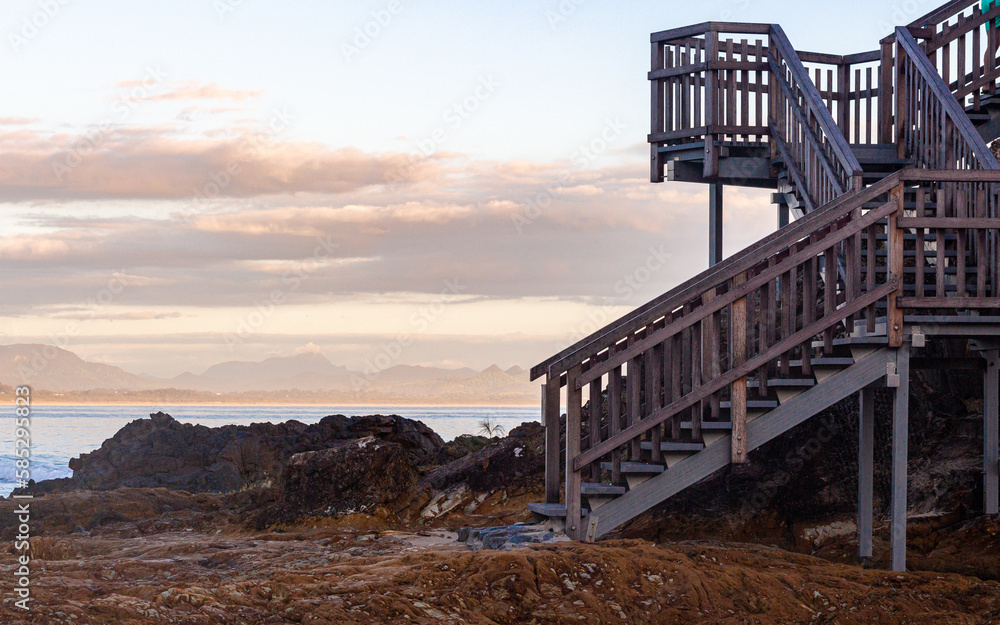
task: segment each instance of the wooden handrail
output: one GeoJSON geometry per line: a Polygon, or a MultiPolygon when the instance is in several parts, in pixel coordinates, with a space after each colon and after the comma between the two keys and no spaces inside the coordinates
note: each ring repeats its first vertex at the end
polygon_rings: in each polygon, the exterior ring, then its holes
{"type": "Polygon", "coordinates": [[[981,167],[985,169],[1000,169],[999,163],[973,125],[967,114],[952,93],[926,55],[907,28],[896,28],[897,47],[904,52],[920,76],[927,84],[930,91],[939,101],[945,113],[955,126],[955,128],[978,160],[981,167]]]}
{"type": "Polygon", "coordinates": [[[774,24],[771,30],[771,38],[773,43],[778,49],[793,75],[799,83],[803,92],[803,98],[806,105],[816,117],[817,121],[841,164],[850,177],[861,173],[862,169],[842,132],[835,124],[815,85],[784,32],[780,25],[774,24]]]}
{"type": "Polygon", "coordinates": [[[907,27],[917,28],[936,27],[942,22],[967,9],[971,6],[978,4],[980,0],[953,0],[935,9],[910,23],[907,27]]]}
{"type": "Polygon", "coordinates": [[[665,43],[676,40],[699,36],[711,32],[722,32],[736,34],[760,35],[769,34],[772,24],[756,23],[714,22],[704,22],[698,24],[652,33],[650,37],[651,43],[665,43]]]}
{"type": "Polygon", "coordinates": [[[625,339],[633,332],[672,312],[709,289],[724,283],[764,260],[777,250],[786,248],[791,244],[828,225],[841,216],[838,210],[846,203],[865,203],[885,193],[899,182],[901,173],[897,172],[862,190],[849,192],[822,209],[808,214],[746,248],[639,308],[623,318],[595,332],[532,368],[530,379],[534,380],[545,375],[552,377],[565,373],[572,366],[580,363],[625,339]]]}

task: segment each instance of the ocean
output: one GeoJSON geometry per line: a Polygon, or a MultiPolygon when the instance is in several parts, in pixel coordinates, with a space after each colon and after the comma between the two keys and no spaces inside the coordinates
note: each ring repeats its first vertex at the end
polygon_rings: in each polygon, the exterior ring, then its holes
{"type": "MultiPolygon", "coordinates": [[[[522,407],[410,407],[388,406],[185,406],[145,408],[141,406],[95,405],[61,406],[33,405],[31,421],[31,476],[35,481],[72,476],[67,462],[72,458],[96,449],[129,422],[162,410],[182,422],[215,427],[232,424],[247,425],[252,423],[297,420],[307,424],[317,422],[326,415],[341,414],[349,416],[380,414],[394,414],[423,422],[447,441],[463,434],[478,434],[481,420],[491,417],[508,431],[524,422],[540,420],[540,408],[522,407]]],[[[8,495],[15,485],[15,468],[14,444],[15,434],[14,411],[11,405],[7,427],[0,428],[0,443],[4,452],[0,460],[0,494],[8,495]]]]}

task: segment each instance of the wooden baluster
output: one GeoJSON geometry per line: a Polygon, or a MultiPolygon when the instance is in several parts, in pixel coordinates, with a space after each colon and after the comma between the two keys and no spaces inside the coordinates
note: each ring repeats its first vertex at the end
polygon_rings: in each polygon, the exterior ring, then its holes
{"type": "MultiPolygon", "coordinates": [[[[781,335],[782,339],[788,338],[794,332],[792,331],[794,314],[792,293],[793,293],[792,275],[790,271],[781,275],[781,306],[782,328],[781,335]]],[[[789,362],[791,355],[790,351],[784,354],[781,358],[780,372],[783,377],[789,376],[789,362]]]]}
{"type": "MultiPolygon", "coordinates": [[[[601,442],[602,404],[602,378],[598,378],[589,384],[590,395],[589,436],[588,449],[594,447],[601,442]]],[[[593,461],[590,467],[590,479],[594,482],[601,482],[601,476],[600,459],[593,461]]]]}
{"type": "MultiPolygon", "coordinates": [[[[945,268],[947,261],[946,241],[943,229],[932,229],[931,231],[935,237],[936,259],[936,287],[935,296],[938,298],[946,297],[945,282],[945,268]]],[[[936,189],[936,216],[941,217],[945,217],[945,192],[941,189],[936,189]]]]}
{"type": "MultiPolygon", "coordinates": [[[[635,357],[629,361],[626,383],[628,396],[627,403],[628,427],[634,426],[640,421],[641,399],[641,357],[635,357]]],[[[640,461],[641,451],[641,437],[634,437],[629,444],[629,460],[635,462],[640,461]]]]}
{"type": "MultiPolygon", "coordinates": [[[[915,281],[915,293],[916,297],[924,297],[925,293],[925,228],[917,228],[916,236],[915,263],[916,274],[915,281]]],[[[915,212],[918,217],[927,217],[925,190],[923,187],[917,187],[916,194],[915,212]]]]}
{"type": "MultiPolygon", "coordinates": [[[[976,230],[976,254],[977,258],[976,263],[977,269],[976,292],[976,296],[980,298],[987,297],[986,288],[988,261],[987,263],[987,231],[981,228],[976,230]]],[[[975,217],[982,219],[987,217],[987,193],[985,188],[980,188],[975,190],[975,217]]]]}
{"type": "MultiPolygon", "coordinates": [[[[967,262],[966,256],[967,250],[967,229],[963,228],[956,228],[957,239],[956,248],[957,253],[956,258],[957,263],[956,278],[956,295],[964,298],[967,294],[967,274],[966,276],[967,262]]],[[[968,191],[964,188],[956,189],[955,200],[956,218],[964,218],[968,217],[968,191]]]]}
{"type": "Polygon", "coordinates": [[[873,100],[874,96],[873,87],[873,67],[868,67],[866,71],[866,94],[865,99],[866,103],[865,126],[864,138],[863,143],[872,143],[877,140],[873,137],[873,130],[875,127],[873,116],[873,100]]]}
{"type": "MultiPolygon", "coordinates": [[[[622,367],[618,366],[611,370],[609,382],[609,398],[610,436],[613,437],[621,431],[622,409],[621,405],[622,399],[622,367]]],[[[622,485],[621,465],[622,455],[621,447],[617,447],[612,453],[612,465],[611,480],[613,485],[622,485]]]]}
{"type": "MultiPolygon", "coordinates": [[[[750,127],[749,104],[749,97],[750,93],[749,84],[749,70],[740,70],[740,91],[741,99],[740,122],[741,127],[750,127]]],[[[741,60],[747,64],[749,61],[748,53],[749,55],[748,41],[744,38],[741,42],[741,60]]],[[[746,135],[744,140],[750,140],[750,136],[746,135]]]]}
{"type": "MultiPolygon", "coordinates": [[[[812,256],[805,264],[803,278],[803,323],[804,327],[812,324],[816,319],[816,309],[818,301],[818,272],[816,256],[812,256]]],[[[811,353],[811,343],[807,342],[802,349],[802,374],[808,376],[812,374],[811,353]]],[[[815,234],[810,237],[810,243],[814,243],[820,238],[815,234]]]]}
{"type": "MultiPolygon", "coordinates": [[[[766,311],[762,311],[762,322],[764,326],[764,333],[759,351],[764,352],[775,342],[775,336],[777,325],[777,316],[778,300],[775,279],[770,279],[767,284],[763,296],[762,307],[766,305],[766,311]]],[[[768,395],[768,379],[774,375],[774,362],[770,361],[762,366],[759,375],[759,392],[763,397],[768,395]]],[[[773,255],[768,261],[768,269],[772,268],[778,260],[773,255]]]]}
{"type": "MultiPolygon", "coordinates": [[[[837,246],[833,245],[825,251],[824,256],[825,289],[824,302],[824,319],[835,315],[837,304],[837,293],[838,273],[836,261],[837,257],[837,246]]],[[[828,355],[833,353],[834,328],[830,327],[824,333],[824,353],[828,355]]],[[[836,223],[830,226],[831,235],[836,232],[836,223]]]]}
{"type": "MultiPolygon", "coordinates": [[[[647,362],[647,374],[650,382],[647,387],[650,391],[648,399],[650,407],[649,414],[654,414],[663,407],[661,398],[663,365],[663,354],[659,346],[655,346],[646,352],[649,356],[647,362]]],[[[663,426],[658,424],[652,428],[651,441],[651,462],[659,464],[662,460],[662,452],[661,447],[663,426]]]]}
{"type": "MultiPolygon", "coordinates": [[[[671,403],[680,399],[683,393],[682,377],[683,371],[683,337],[670,337],[669,342],[671,353],[671,380],[670,384],[671,394],[671,403]]],[[[671,439],[677,442],[681,437],[681,433],[682,413],[678,413],[671,418],[671,439]]],[[[675,320],[679,318],[679,314],[674,314],[675,320]]]]}
{"type": "MultiPolygon", "coordinates": [[[[981,46],[981,28],[974,28],[972,32],[972,73],[973,81],[977,81],[983,77],[981,62],[984,57],[985,53],[981,46]]],[[[973,91],[973,110],[978,112],[981,108],[981,88],[978,88],[973,91]]]]}
{"type": "Polygon", "coordinates": [[[582,532],[582,514],[581,471],[572,469],[574,461],[581,452],[582,391],[576,387],[582,370],[579,364],[570,369],[567,378],[567,393],[566,476],[566,504],[567,508],[566,525],[566,533],[572,540],[580,540],[582,532]]]}
{"type": "MultiPolygon", "coordinates": [[[[718,352],[716,345],[718,326],[716,314],[711,314],[704,318],[700,324],[701,330],[701,383],[708,383],[715,379],[714,371],[717,367],[716,359],[718,352]]],[[[713,418],[717,418],[719,411],[719,397],[717,392],[702,402],[701,415],[708,409],[713,418]]],[[[702,306],[710,304],[715,298],[717,294],[716,290],[712,289],[702,296],[702,306]]]]}
{"type": "MultiPolygon", "coordinates": [[[[705,321],[703,320],[693,326],[691,352],[691,387],[692,391],[699,389],[702,385],[703,364],[703,352],[702,347],[705,335],[705,321]]],[[[698,402],[691,407],[692,415],[692,436],[694,441],[702,441],[702,426],[704,402],[698,402]]]]}

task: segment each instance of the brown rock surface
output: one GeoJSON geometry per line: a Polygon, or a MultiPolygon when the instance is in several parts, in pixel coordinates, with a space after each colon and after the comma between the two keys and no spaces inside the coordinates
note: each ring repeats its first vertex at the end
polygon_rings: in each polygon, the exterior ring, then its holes
{"type": "MultiPolygon", "coordinates": [[[[297,623],[351,625],[402,623],[538,624],[575,623],[720,623],[788,624],[792,623],[891,624],[993,623],[1000,612],[1000,584],[950,574],[920,573],[903,575],[864,570],[759,546],[688,543],[660,546],[641,541],[615,541],[594,545],[565,543],[506,552],[468,552],[441,537],[393,533],[364,535],[333,530],[312,530],[279,534],[248,534],[217,531],[174,531],[131,539],[118,537],[109,526],[101,536],[34,540],[33,608],[29,617],[6,600],[0,603],[0,622],[7,624],[58,623],[142,625],[169,622],[190,624],[297,623]]],[[[10,578],[13,560],[6,556],[0,565],[0,577],[10,578]]]]}

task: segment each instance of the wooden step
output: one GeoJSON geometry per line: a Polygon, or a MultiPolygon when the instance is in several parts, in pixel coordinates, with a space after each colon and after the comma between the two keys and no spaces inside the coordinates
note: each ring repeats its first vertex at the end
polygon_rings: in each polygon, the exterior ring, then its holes
{"type": "MultiPolygon", "coordinates": [[[[567,512],[567,506],[563,504],[529,503],[527,507],[532,514],[536,521],[540,521],[544,519],[565,519],[567,512]]],[[[589,516],[589,508],[582,510],[583,516],[589,516]]]]}
{"type": "MultiPolygon", "coordinates": [[[[810,388],[816,385],[815,379],[809,378],[768,378],[767,385],[768,388],[794,388],[799,389],[810,388]]],[[[747,382],[747,388],[760,388],[760,383],[756,380],[751,380],[747,382]]],[[[852,359],[851,364],[854,364],[852,359]]]]}
{"type": "MultiPolygon", "coordinates": [[[[854,364],[854,359],[849,357],[815,357],[810,360],[812,367],[848,367],[854,364]]],[[[789,364],[791,368],[801,369],[803,362],[802,360],[792,360],[789,364]]],[[[768,381],[770,386],[771,380],[768,381]]]]}
{"type": "MultiPolygon", "coordinates": [[[[778,402],[773,400],[747,400],[747,410],[768,410],[776,408],[778,406],[778,402]]],[[[722,401],[720,404],[720,409],[729,410],[731,409],[731,401],[722,401]]]]}
{"type": "MultiPolygon", "coordinates": [[[[732,431],[732,422],[727,422],[703,421],[701,425],[703,431],[732,431]]],[[[681,424],[681,430],[691,430],[693,427],[693,421],[683,421],[681,424]]]]}
{"type": "MultiPolygon", "coordinates": [[[[839,347],[844,346],[848,347],[861,346],[883,346],[888,344],[888,338],[885,336],[872,335],[870,336],[853,336],[837,338],[833,339],[833,347],[839,347]]],[[[811,346],[815,348],[820,348],[824,347],[824,341],[815,341],[811,346]]]]}
{"type": "MultiPolygon", "coordinates": [[[[697,452],[702,451],[705,447],[703,443],[687,442],[663,442],[659,445],[662,452],[680,452],[684,453],[689,452],[697,452]]],[[[646,440],[641,443],[641,448],[648,451],[652,449],[652,444],[646,440]]]]}
{"type": "MultiPolygon", "coordinates": [[[[620,470],[622,474],[657,474],[662,473],[665,469],[664,465],[657,464],[633,462],[622,462],[620,466],[620,470]]],[[[612,471],[614,465],[610,462],[601,462],[601,470],[612,471]]]]}
{"type": "Polygon", "coordinates": [[[597,483],[583,483],[581,486],[581,494],[585,496],[619,496],[625,494],[626,490],[624,487],[607,484],[597,483]]]}

